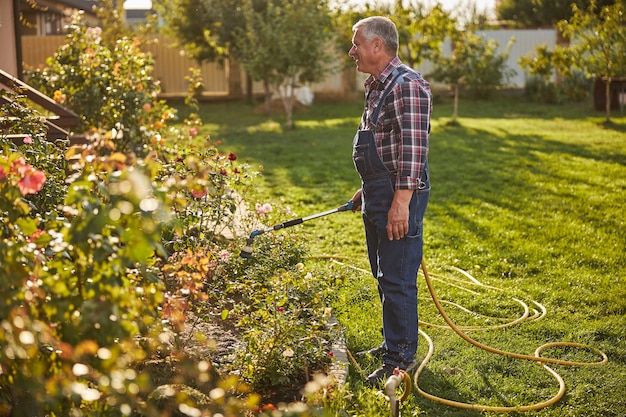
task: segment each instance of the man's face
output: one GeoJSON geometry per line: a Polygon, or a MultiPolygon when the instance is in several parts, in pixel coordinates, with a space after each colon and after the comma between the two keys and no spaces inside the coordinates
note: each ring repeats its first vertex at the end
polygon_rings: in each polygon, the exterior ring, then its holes
{"type": "Polygon", "coordinates": [[[360,28],[355,30],[352,40],[352,46],[348,53],[355,61],[357,69],[360,72],[372,74],[376,71],[376,56],[377,42],[380,43],[380,39],[375,38],[371,40],[367,40],[361,33],[360,28]]]}

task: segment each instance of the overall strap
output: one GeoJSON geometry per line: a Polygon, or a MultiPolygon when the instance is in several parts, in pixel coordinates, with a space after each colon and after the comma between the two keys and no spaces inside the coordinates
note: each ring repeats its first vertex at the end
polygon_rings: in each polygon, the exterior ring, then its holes
{"type": "Polygon", "coordinates": [[[370,118],[370,126],[376,126],[378,121],[378,117],[383,105],[386,98],[391,91],[397,79],[405,72],[407,72],[405,68],[400,67],[396,67],[392,72],[390,76],[392,77],[391,81],[385,89],[382,94],[375,109],[370,118]]]}

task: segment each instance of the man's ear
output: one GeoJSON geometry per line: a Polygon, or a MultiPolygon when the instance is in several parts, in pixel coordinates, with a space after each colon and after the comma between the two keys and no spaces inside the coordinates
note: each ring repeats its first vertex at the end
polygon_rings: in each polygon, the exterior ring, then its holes
{"type": "Polygon", "coordinates": [[[373,42],[377,52],[384,50],[384,45],[382,39],[378,37],[376,37],[373,42]]]}

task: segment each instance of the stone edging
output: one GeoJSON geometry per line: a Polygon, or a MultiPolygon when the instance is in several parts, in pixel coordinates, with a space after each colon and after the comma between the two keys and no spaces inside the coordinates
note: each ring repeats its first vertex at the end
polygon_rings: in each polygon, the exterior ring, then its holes
{"type": "Polygon", "coordinates": [[[328,321],[328,324],[332,338],[332,342],[331,351],[333,355],[333,360],[330,366],[330,377],[340,386],[344,386],[347,380],[349,366],[347,349],[342,330],[340,324],[335,316],[332,314],[328,321]]]}

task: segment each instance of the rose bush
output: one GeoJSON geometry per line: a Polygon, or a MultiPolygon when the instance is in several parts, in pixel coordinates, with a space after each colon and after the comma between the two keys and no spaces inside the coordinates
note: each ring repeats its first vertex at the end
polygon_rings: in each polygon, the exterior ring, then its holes
{"type": "MultiPolygon", "coordinates": [[[[0,238],[0,283],[4,292],[0,305],[0,414],[67,416],[161,415],[174,404],[173,413],[184,409],[196,415],[228,414],[316,415],[315,407],[281,412],[260,404],[281,400],[275,393],[290,391],[285,401],[295,399],[301,386],[328,363],[326,323],[330,280],[303,268],[304,244],[295,232],[258,237],[253,260],[237,256],[247,233],[262,223],[282,222],[290,213],[269,202],[251,210],[241,196],[249,195],[256,174],[232,153],[222,153],[210,138],[198,135],[203,123],[194,113],[179,121],[175,110],[157,100],[149,69],[135,61],[149,58],[122,41],[119,49],[110,50],[97,43],[97,31],[75,23],[67,44],[50,60],[50,68],[36,75],[52,97],[83,116],[92,143],[78,147],[46,142],[44,120],[36,110],[24,105],[17,123],[0,135],[0,238]],[[192,319],[228,325],[237,331],[245,347],[235,354],[231,367],[216,373],[208,357],[200,358],[190,352],[189,335],[200,341],[202,337],[189,329],[192,319]],[[30,140],[17,147],[7,137],[13,133],[26,134],[30,140]],[[171,376],[153,373],[164,364],[173,364],[171,376]]],[[[24,98],[17,95],[0,109],[3,114],[16,112],[8,107],[24,98]]],[[[198,104],[190,96],[186,102],[192,109],[198,104]]]]}

